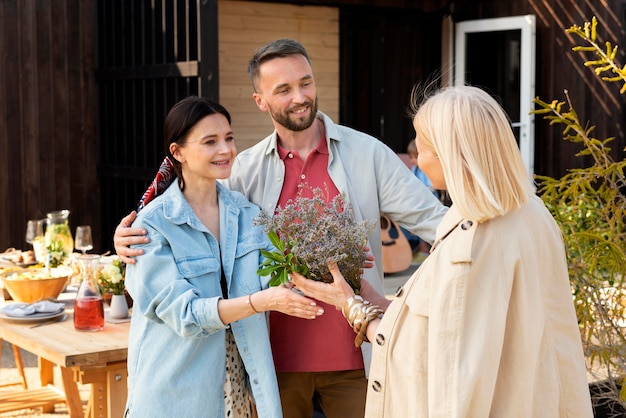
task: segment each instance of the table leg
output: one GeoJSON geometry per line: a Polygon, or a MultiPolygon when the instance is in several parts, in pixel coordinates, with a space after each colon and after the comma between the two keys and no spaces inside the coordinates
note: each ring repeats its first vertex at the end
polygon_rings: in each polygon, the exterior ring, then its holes
{"type": "Polygon", "coordinates": [[[38,361],[40,381],[42,387],[50,384],[54,384],[54,372],[53,368],[55,364],[51,362],[42,357],[38,357],[38,361]]]}
{"type": "MultiPolygon", "coordinates": [[[[38,362],[40,379],[41,387],[44,387],[49,384],[52,385],[54,384],[54,364],[42,357],[38,357],[38,362]]],[[[46,406],[42,408],[42,413],[50,413],[54,412],[54,405],[46,406]]]]}
{"type": "Polygon", "coordinates": [[[72,370],[61,366],[61,372],[64,390],[66,397],[66,402],[68,407],[70,418],[80,418],[84,417],[83,407],[78,388],[77,383],[74,379],[74,374],[72,370]]]}
{"type": "Polygon", "coordinates": [[[123,367],[116,367],[118,368],[108,370],[107,375],[107,382],[109,405],[110,417],[122,417],[124,414],[128,393],[127,372],[126,363],[123,363],[123,367]]]}
{"type": "Polygon", "coordinates": [[[108,400],[106,386],[106,375],[102,371],[86,370],[81,369],[77,372],[80,377],[80,382],[83,384],[90,384],[91,388],[86,415],[87,418],[104,418],[109,416],[108,409],[108,400]]]}
{"type": "MultiPolygon", "coordinates": [[[[61,372],[66,400],[69,412],[70,418],[80,418],[84,417],[82,402],[78,389],[77,383],[74,379],[72,370],[61,366],[61,372]]],[[[40,380],[42,388],[49,384],[54,385],[54,364],[51,362],[41,357],[38,357],[40,380]]],[[[43,412],[48,413],[54,412],[54,405],[46,407],[43,407],[43,412]]]]}
{"type": "Polygon", "coordinates": [[[19,371],[24,389],[28,389],[27,379],[25,374],[23,362],[21,354],[20,349],[18,346],[11,344],[13,351],[14,355],[14,359],[16,366],[17,370],[19,371]]]}
{"type": "Polygon", "coordinates": [[[109,417],[122,417],[124,413],[127,395],[127,375],[126,362],[121,362],[99,367],[88,367],[80,368],[78,372],[79,376],[80,382],[84,384],[91,384],[91,392],[89,406],[88,416],[92,418],[109,417]]]}

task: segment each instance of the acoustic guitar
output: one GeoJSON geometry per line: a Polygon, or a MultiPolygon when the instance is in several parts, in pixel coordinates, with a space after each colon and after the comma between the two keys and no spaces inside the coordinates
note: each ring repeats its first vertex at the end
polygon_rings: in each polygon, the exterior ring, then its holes
{"type": "Polygon", "coordinates": [[[399,226],[386,215],[381,214],[380,218],[381,230],[383,271],[388,274],[400,272],[408,269],[412,261],[412,252],[410,244],[399,226]]]}

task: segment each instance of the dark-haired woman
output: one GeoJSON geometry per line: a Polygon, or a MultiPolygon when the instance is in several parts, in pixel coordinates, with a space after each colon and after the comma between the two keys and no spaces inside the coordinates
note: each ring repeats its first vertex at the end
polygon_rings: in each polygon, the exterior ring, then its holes
{"type": "Polygon", "coordinates": [[[236,150],[229,114],[221,105],[204,98],[189,97],[176,104],[167,115],[165,122],[165,148],[177,174],[177,181],[138,214],[133,227],[146,229],[149,242],[138,246],[146,253],[127,269],[127,286],[134,300],[129,345],[128,371],[130,384],[126,417],[214,416],[243,417],[253,416],[255,404],[259,417],[281,417],[281,409],[264,311],[275,310],[310,320],[321,313],[313,301],[282,287],[268,288],[266,279],[256,275],[261,250],[270,247],[262,227],[254,227],[252,221],[260,211],[242,195],[224,188],[217,180],[229,177],[236,150]]]}

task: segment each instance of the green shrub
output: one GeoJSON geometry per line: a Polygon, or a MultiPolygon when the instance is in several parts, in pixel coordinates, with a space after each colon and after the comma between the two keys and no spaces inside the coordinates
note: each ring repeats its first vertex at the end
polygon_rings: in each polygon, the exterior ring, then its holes
{"type": "MultiPolygon", "coordinates": [[[[544,102],[537,97],[534,101],[537,107],[532,113],[541,115],[553,125],[563,125],[563,139],[580,145],[581,149],[577,155],[588,158],[592,163],[589,167],[569,170],[560,180],[536,175],[541,197],[562,229],[568,259],[570,279],[583,343],[588,362],[588,370],[594,379],[607,385],[608,397],[626,406],[626,362],[626,284],[624,280],[626,269],[626,234],[624,228],[626,217],[626,181],[624,175],[626,160],[616,161],[611,157],[610,144],[614,138],[598,139],[593,136],[594,127],[581,123],[568,94],[565,90],[565,101],[544,102]]],[[[581,28],[575,25],[566,30],[583,41],[572,50],[593,53],[595,58],[584,62],[585,66],[593,68],[596,75],[606,82],[620,84],[620,93],[626,92],[626,67],[620,67],[615,61],[618,47],[606,42],[603,48],[597,41],[596,34],[597,22],[595,17],[581,28]]]]}

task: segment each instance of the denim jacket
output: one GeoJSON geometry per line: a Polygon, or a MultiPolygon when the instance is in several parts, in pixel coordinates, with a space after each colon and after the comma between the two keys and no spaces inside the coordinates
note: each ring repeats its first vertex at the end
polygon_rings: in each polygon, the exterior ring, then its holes
{"type": "MultiPolygon", "coordinates": [[[[260,211],[239,193],[230,191],[221,184],[217,185],[220,216],[220,243],[195,215],[175,181],[165,192],[140,212],[132,227],[146,228],[150,243],[135,246],[145,251],[136,264],[127,266],[126,286],[134,300],[128,351],[129,393],[126,412],[128,417],[224,416],[225,344],[225,329],[229,327],[223,324],[218,314],[217,304],[222,295],[220,279],[223,270],[228,286],[228,297],[233,298],[254,293],[267,287],[268,281],[256,274],[260,259],[260,250],[271,247],[261,227],[253,227],[252,220],[260,211]]],[[[260,417],[282,417],[265,315],[256,314],[230,324],[249,378],[249,383],[260,417]]]]}

